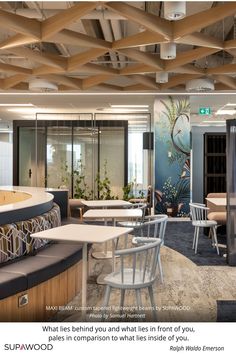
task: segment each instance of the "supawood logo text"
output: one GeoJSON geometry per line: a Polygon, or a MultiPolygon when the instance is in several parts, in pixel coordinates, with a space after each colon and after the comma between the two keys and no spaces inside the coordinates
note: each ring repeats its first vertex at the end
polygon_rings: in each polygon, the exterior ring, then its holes
{"type": "Polygon", "coordinates": [[[4,344],[4,350],[7,351],[9,350],[14,351],[21,350],[30,351],[42,351],[53,350],[53,345],[51,344],[25,344],[15,343],[13,344],[4,344]]]}

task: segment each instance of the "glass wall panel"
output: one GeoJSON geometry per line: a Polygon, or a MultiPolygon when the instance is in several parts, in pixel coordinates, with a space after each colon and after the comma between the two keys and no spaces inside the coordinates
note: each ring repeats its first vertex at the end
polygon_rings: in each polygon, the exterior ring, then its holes
{"type": "Polygon", "coordinates": [[[47,127],[47,187],[58,188],[68,188],[71,192],[71,178],[72,168],[71,170],[72,162],[72,127],[58,126],[47,127]]]}
{"type": "Polygon", "coordinates": [[[74,172],[73,181],[73,185],[74,197],[79,198],[84,198],[89,199],[94,198],[95,188],[95,176],[97,172],[98,168],[98,130],[97,128],[75,127],[73,130],[73,168],[74,172]]]}
{"type": "Polygon", "coordinates": [[[125,165],[125,160],[124,162],[125,154],[125,150],[124,127],[100,127],[99,133],[100,151],[100,178],[104,181],[106,177],[110,180],[111,190],[111,197],[117,197],[121,199],[123,195],[122,189],[124,185],[125,173],[124,169],[125,165]]]}
{"type": "Polygon", "coordinates": [[[126,114],[75,114],[43,114],[37,113],[37,121],[14,122],[15,141],[14,146],[14,154],[19,157],[19,163],[14,162],[14,169],[18,171],[14,183],[31,186],[44,186],[54,188],[69,188],[71,196],[78,198],[123,198],[123,187],[129,182],[135,182],[135,191],[145,190],[151,173],[147,151],[143,150],[143,132],[150,130],[150,115],[126,114]]]}
{"type": "Polygon", "coordinates": [[[36,186],[43,187],[45,184],[45,129],[38,127],[36,136],[36,129],[33,125],[32,127],[20,127],[19,130],[19,185],[26,186],[36,186]]]}
{"type": "Polygon", "coordinates": [[[152,152],[147,150],[143,150],[143,133],[150,131],[151,127],[151,118],[150,113],[121,113],[123,114],[115,113],[100,113],[95,115],[97,121],[102,120],[104,121],[109,120],[109,124],[115,125],[115,121],[127,121],[128,125],[128,142],[127,146],[128,152],[127,171],[128,175],[127,178],[127,182],[132,183],[133,187],[133,193],[138,196],[140,192],[146,193],[147,187],[151,183],[152,179],[152,173],[151,162],[152,152]]]}
{"type": "Polygon", "coordinates": [[[13,162],[12,151],[12,124],[7,122],[8,123],[0,122],[0,185],[12,185],[12,166],[13,162]]]}

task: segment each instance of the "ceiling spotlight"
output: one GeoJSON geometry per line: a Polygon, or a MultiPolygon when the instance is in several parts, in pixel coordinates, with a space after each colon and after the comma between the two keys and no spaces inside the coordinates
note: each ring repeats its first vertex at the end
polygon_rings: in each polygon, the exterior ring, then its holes
{"type": "Polygon", "coordinates": [[[31,80],[29,83],[29,90],[33,92],[54,92],[58,91],[58,87],[56,84],[43,79],[36,79],[38,78],[31,80]]]}
{"type": "Polygon", "coordinates": [[[213,80],[207,79],[192,79],[194,80],[189,80],[186,84],[186,91],[191,92],[205,92],[214,91],[214,84],[213,80]]]}
{"type": "Polygon", "coordinates": [[[174,21],[179,20],[185,17],[186,15],[186,2],[184,1],[175,1],[177,2],[171,1],[165,1],[164,4],[164,18],[168,20],[172,20],[174,21]]]}
{"type": "Polygon", "coordinates": [[[156,83],[167,83],[168,81],[168,72],[157,72],[156,75],[156,83]]]}
{"type": "Polygon", "coordinates": [[[161,43],[160,46],[160,58],[166,60],[175,59],[176,57],[176,44],[174,43],[169,42],[167,43],[161,43]]]}

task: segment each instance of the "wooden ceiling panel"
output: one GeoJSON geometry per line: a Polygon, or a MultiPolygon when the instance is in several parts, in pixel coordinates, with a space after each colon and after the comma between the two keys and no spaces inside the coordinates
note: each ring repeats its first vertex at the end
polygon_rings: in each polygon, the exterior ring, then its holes
{"type": "Polygon", "coordinates": [[[80,1],[69,7],[71,3],[66,3],[58,7],[57,2],[50,4],[50,9],[45,9],[42,3],[26,2],[19,15],[16,10],[19,5],[15,2],[14,9],[9,5],[0,10],[0,71],[6,75],[5,79],[0,80],[0,89],[28,89],[27,81],[38,76],[57,83],[60,90],[76,90],[139,91],[179,90],[187,81],[197,77],[213,77],[217,83],[216,87],[235,91],[236,87],[234,76],[236,69],[233,59],[236,54],[236,40],[234,36],[233,17],[236,13],[236,2],[214,2],[211,8],[201,7],[205,11],[197,12],[196,4],[186,3],[190,15],[179,21],[169,21],[161,17],[162,11],[160,2],[150,3],[134,3],[122,1],[106,2],[80,1]],[[172,60],[160,60],[160,43],[175,42],[177,47],[177,57],[172,60]],[[169,71],[169,83],[157,85],[154,78],[155,72],[169,71]],[[221,21],[227,21],[226,40],[221,39],[222,25],[221,21]],[[134,83],[124,87],[124,77],[128,78],[134,83]],[[102,21],[106,21],[105,31],[101,26],[102,21]],[[26,14],[30,9],[30,16],[26,14]],[[202,65],[205,59],[206,65],[202,65]]]}
{"type": "Polygon", "coordinates": [[[25,18],[25,17],[17,15],[13,13],[7,12],[0,9],[0,27],[5,27],[17,32],[39,39],[41,38],[41,23],[34,19],[25,18]]]}
{"type": "Polygon", "coordinates": [[[181,20],[173,22],[173,38],[178,39],[183,36],[187,35],[222,20],[226,17],[232,15],[236,13],[236,2],[227,2],[222,5],[215,6],[210,9],[187,17],[181,20]]]}
{"type": "Polygon", "coordinates": [[[160,17],[154,15],[150,13],[147,13],[135,7],[131,6],[124,2],[110,2],[105,4],[105,6],[117,12],[125,17],[130,20],[135,22],[149,30],[162,35],[167,39],[171,38],[172,32],[172,23],[160,17]]]}
{"type": "Polygon", "coordinates": [[[73,22],[77,21],[83,16],[91,11],[97,6],[97,2],[81,2],[81,3],[63,11],[43,21],[42,26],[41,33],[42,31],[42,39],[45,39],[52,36],[54,34],[65,28],[70,24],[73,22]]]}

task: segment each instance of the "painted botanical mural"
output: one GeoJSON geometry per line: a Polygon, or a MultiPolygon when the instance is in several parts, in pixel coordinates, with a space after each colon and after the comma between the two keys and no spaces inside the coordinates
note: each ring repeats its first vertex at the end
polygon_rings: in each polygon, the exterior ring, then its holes
{"type": "Polygon", "coordinates": [[[155,106],[155,191],[155,213],[166,213],[172,216],[186,216],[189,212],[190,188],[190,107],[188,98],[182,98],[169,96],[157,102],[155,106]]]}

